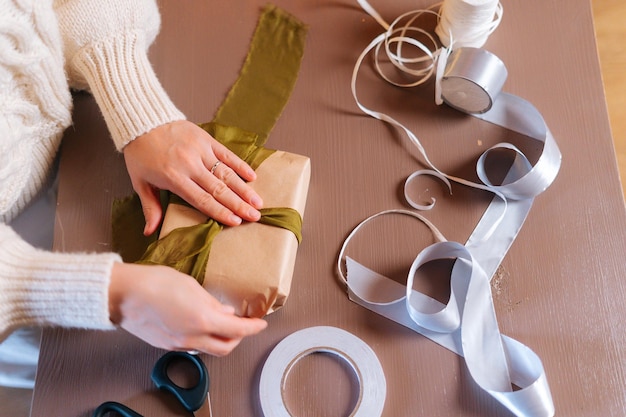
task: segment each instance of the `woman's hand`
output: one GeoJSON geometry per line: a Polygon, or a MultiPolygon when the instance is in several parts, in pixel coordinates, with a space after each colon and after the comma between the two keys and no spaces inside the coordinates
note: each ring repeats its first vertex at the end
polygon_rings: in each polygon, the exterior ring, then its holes
{"type": "Polygon", "coordinates": [[[233,308],[220,303],[204,289],[191,277],[166,266],[150,266],[134,264],[114,263],[109,290],[109,307],[112,322],[118,325],[153,346],[169,350],[179,350],[184,351],[195,350],[221,357],[231,352],[241,341],[244,337],[258,333],[267,326],[267,322],[257,318],[242,318],[235,315],[233,308]]]}
{"type": "Polygon", "coordinates": [[[127,168],[134,189],[140,198],[146,222],[144,234],[152,234],[157,228],[163,215],[158,195],[160,188],[171,191],[208,216],[228,226],[234,226],[240,224],[242,220],[257,221],[260,217],[259,210],[263,204],[260,196],[245,183],[256,178],[254,170],[236,155],[198,126],[188,121],[183,120],[162,125],[135,139],[123,148],[127,168]]]}

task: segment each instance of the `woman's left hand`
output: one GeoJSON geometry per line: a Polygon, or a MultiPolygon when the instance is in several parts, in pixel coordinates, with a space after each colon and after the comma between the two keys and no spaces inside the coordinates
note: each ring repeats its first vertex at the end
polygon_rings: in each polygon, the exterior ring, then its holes
{"type": "Polygon", "coordinates": [[[191,122],[184,120],[164,124],[136,138],[123,148],[123,152],[128,172],[134,189],[140,198],[146,223],[143,233],[147,235],[154,233],[160,223],[163,214],[159,199],[159,190],[163,189],[171,191],[208,216],[228,226],[238,225],[243,221],[257,221],[260,217],[259,209],[263,206],[261,198],[246,182],[255,180],[256,175],[250,166],[205,131],[191,122]]]}

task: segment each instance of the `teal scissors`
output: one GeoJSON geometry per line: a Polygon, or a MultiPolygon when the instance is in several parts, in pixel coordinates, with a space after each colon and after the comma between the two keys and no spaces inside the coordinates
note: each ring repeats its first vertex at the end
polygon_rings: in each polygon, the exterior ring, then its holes
{"type": "MultiPolygon", "coordinates": [[[[165,354],[156,362],[151,374],[151,379],[158,389],[167,391],[174,395],[187,411],[194,413],[194,417],[210,417],[212,414],[209,393],[209,379],[208,372],[205,365],[199,357],[186,352],[171,351],[165,354]],[[188,388],[184,388],[175,384],[168,375],[168,369],[171,363],[176,360],[181,360],[189,362],[194,366],[198,372],[198,381],[195,386],[188,388]]],[[[92,417],[104,417],[110,412],[119,414],[123,417],[144,417],[140,414],[119,402],[109,401],[101,404],[94,412],[92,417]]]]}

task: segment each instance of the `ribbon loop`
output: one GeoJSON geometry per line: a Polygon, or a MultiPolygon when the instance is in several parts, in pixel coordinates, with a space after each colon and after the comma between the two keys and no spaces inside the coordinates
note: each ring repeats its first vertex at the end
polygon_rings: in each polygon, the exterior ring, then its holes
{"type": "Polygon", "coordinates": [[[438,259],[447,258],[455,259],[466,254],[464,248],[460,251],[451,250],[451,245],[458,249],[454,243],[450,242],[440,242],[432,245],[423,250],[417,257],[410,268],[406,286],[406,307],[409,315],[414,322],[420,326],[435,332],[445,333],[449,333],[457,329],[461,323],[459,307],[456,298],[456,287],[465,283],[459,282],[451,282],[451,290],[448,303],[445,306],[430,297],[419,297],[414,295],[418,292],[413,291],[414,278],[417,271],[421,266],[427,263],[438,259]]]}
{"type": "MultiPolygon", "coordinates": [[[[492,300],[488,274],[481,266],[480,260],[472,253],[471,247],[454,242],[439,241],[420,252],[411,266],[406,286],[383,276],[346,257],[347,284],[349,299],[364,307],[413,330],[463,357],[474,381],[482,388],[518,416],[530,416],[547,417],[554,415],[554,408],[549,388],[541,360],[531,349],[519,342],[500,333],[492,300]],[[450,278],[450,300],[444,304],[412,288],[414,274],[420,266],[433,259],[456,259],[450,278]],[[514,390],[514,385],[521,389],[514,390]]],[[[342,253],[353,236],[364,224],[378,217],[380,213],[366,219],[358,225],[344,242],[342,253]]],[[[388,211],[384,214],[406,214],[401,211],[388,211]]],[[[422,221],[422,216],[412,216],[422,221]]]]}

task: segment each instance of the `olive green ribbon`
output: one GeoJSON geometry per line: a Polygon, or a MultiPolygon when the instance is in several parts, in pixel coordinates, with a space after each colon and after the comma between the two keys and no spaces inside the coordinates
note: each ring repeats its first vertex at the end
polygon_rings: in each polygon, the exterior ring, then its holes
{"type": "Polygon", "coordinates": [[[216,235],[223,229],[223,225],[211,218],[207,222],[192,226],[176,228],[165,237],[150,244],[140,260],[135,262],[139,264],[156,265],[165,265],[192,276],[201,284],[203,283],[211,246],[216,235]]]}
{"type": "MultiPolygon", "coordinates": [[[[302,227],[302,218],[298,211],[289,207],[281,207],[277,208],[264,208],[260,210],[261,217],[257,222],[262,224],[284,228],[292,232],[296,238],[297,242],[301,243],[302,239],[302,235],[301,231],[302,227]]],[[[170,194],[169,204],[175,204],[182,205],[193,208],[190,204],[175,194],[170,194]]],[[[211,221],[212,219],[207,220],[211,221]]]]}
{"type": "MultiPolygon", "coordinates": [[[[202,285],[206,272],[206,267],[214,238],[224,228],[222,224],[212,219],[208,219],[207,222],[196,225],[174,229],[165,237],[150,244],[142,257],[137,263],[153,265],[166,265],[192,276],[202,285]]],[[[293,232],[299,244],[302,238],[301,234],[302,218],[296,210],[289,208],[270,208],[261,210],[261,218],[258,222],[264,224],[284,228],[293,232]]]]}
{"type": "Polygon", "coordinates": [[[256,144],[261,141],[259,134],[247,131],[235,126],[227,126],[214,121],[198,125],[236,154],[247,163],[255,170],[259,167],[264,160],[276,151],[256,144]]]}
{"type": "Polygon", "coordinates": [[[291,231],[297,239],[298,244],[300,244],[302,240],[302,235],[301,231],[302,227],[302,218],[297,210],[287,207],[282,207],[280,208],[265,208],[260,210],[261,214],[260,220],[258,222],[262,224],[278,227],[291,231]]]}
{"type": "MultiPolygon", "coordinates": [[[[199,125],[255,169],[275,151],[264,147],[269,134],[289,99],[297,78],[303,53],[307,29],[305,25],[286,12],[272,5],[267,5],[263,10],[245,61],[239,76],[212,122],[199,125]]],[[[202,224],[175,229],[162,239],[156,240],[158,233],[148,238],[143,238],[140,226],[143,220],[139,198],[135,195],[113,203],[113,248],[128,262],[138,260],[141,246],[145,250],[137,263],[167,265],[193,276],[202,284],[212,242],[224,226],[212,219],[202,224]],[[139,231],[140,239],[125,239],[124,233],[129,234],[132,230],[139,231]]],[[[261,209],[260,223],[283,228],[293,232],[298,242],[302,240],[302,218],[296,210],[287,207],[261,209]]],[[[162,192],[162,206],[171,203],[188,204],[173,194],[162,192]]]]}
{"type": "Polygon", "coordinates": [[[255,132],[258,136],[256,146],[263,146],[267,138],[283,110],[296,82],[304,50],[307,27],[293,16],[273,5],[265,5],[252,40],[250,48],[238,78],[212,121],[227,126],[236,126],[248,132],[255,132]]]}

